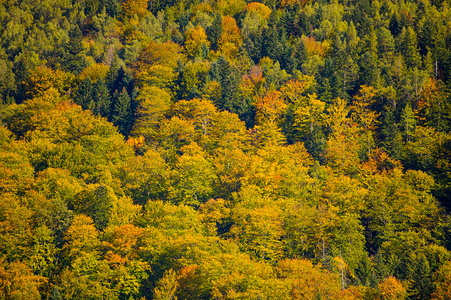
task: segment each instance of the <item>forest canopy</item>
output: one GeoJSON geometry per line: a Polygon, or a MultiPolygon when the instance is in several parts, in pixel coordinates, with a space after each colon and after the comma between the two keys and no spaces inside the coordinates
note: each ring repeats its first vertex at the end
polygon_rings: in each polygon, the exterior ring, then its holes
{"type": "Polygon", "coordinates": [[[0,4],[0,299],[392,299],[451,299],[451,0],[265,0],[261,2],[227,0],[58,0],[26,1],[3,0],[0,4]]]}

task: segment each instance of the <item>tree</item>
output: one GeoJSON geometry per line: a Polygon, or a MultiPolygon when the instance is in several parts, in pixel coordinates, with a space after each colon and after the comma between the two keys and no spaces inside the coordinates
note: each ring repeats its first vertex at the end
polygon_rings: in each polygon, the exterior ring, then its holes
{"type": "Polygon", "coordinates": [[[352,114],[353,118],[357,121],[358,124],[362,126],[364,135],[366,136],[366,151],[368,155],[371,151],[372,143],[372,135],[375,129],[376,129],[375,125],[378,123],[377,119],[379,115],[378,113],[371,109],[371,105],[375,102],[375,98],[377,91],[373,87],[364,85],[360,87],[359,94],[357,94],[353,97],[352,114]]]}
{"type": "Polygon", "coordinates": [[[434,275],[434,283],[436,287],[436,289],[432,295],[432,299],[435,300],[443,300],[451,298],[451,291],[449,288],[451,281],[450,275],[451,273],[451,265],[450,261],[448,261],[440,267],[440,268],[434,275]]]}
{"type": "Polygon", "coordinates": [[[178,158],[178,159],[175,171],[174,202],[197,206],[207,201],[213,192],[213,183],[216,178],[211,162],[205,158],[205,154],[195,142],[180,149],[185,153],[178,158]]]}
{"type": "Polygon", "coordinates": [[[359,163],[358,150],[358,144],[357,140],[358,136],[358,128],[352,124],[350,118],[348,117],[350,110],[346,105],[346,101],[340,98],[336,98],[334,104],[327,109],[328,114],[325,118],[325,123],[328,125],[330,132],[325,151],[325,156],[327,164],[337,171],[347,174],[351,174],[357,171],[357,167],[359,163]]]}
{"type": "Polygon", "coordinates": [[[105,81],[102,77],[94,85],[92,91],[92,98],[95,102],[95,106],[91,109],[94,114],[99,115],[103,117],[108,118],[110,115],[111,99],[110,94],[105,81]]]}
{"type": "Polygon", "coordinates": [[[158,300],[176,300],[178,299],[175,295],[178,287],[179,285],[176,279],[176,274],[173,269],[169,269],[169,270],[165,272],[164,276],[158,281],[154,291],[155,299],[158,300]]]}
{"type": "Polygon", "coordinates": [[[131,103],[131,99],[127,91],[124,87],[120,93],[116,97],[111,115],[111,120],[118,128],[119,132],[126,136],[129,134],[132,124],[133,115],[132,110],[131,103]]]}
{"type": "Polygon", "coordinates": [[[46,281],[46,278],[33,274],[32,269],[24,263],[20,262],[13,262],[9,264],[2,259],[0,262],[0,297],[7,299],[42,299],[39,290],[46,281]]]}
{"type": "Polygon", "coordinates": [[[211,44],[213,50],[217,50],[218,48],[218,41],[222,34],[222,17],[220,13],[221,12],[217,12],[211,25],[206,29],[206,33],[211,44]]]}
{"type": "Polygon", "coordinates": [[[409,142],[412,138],[413,134],[415,130],[415,125],[416,121],[410,103],[407,103],[402,112],[401,119],[401,123],[400,121],[403,130],[403,134],[405,142],[409,142]]]}
{"type": "Polygon", "coordinates": [[[194,28],[190,29],[188,29],[185,33],[185,46],[187,54],[191,57],[195,57],[199,56],[202,46],[205,45],[208,47],[210,44],[208,40],[207,41],[207,36],[204,29],[200,26],[199,25],[194,28]]]}
{"type": "Polygon", "coordinates": [[[136,99],[139,104],[136,113],[136,118],[131,132],[131,136],[138,137],[142,135],[149,144],[155,137],[160,124],[169,108],[172,101],[170,94],[164,90],[152,85],[151,87],[146,87],[141,90],[140,94],[136,99]]]}
{"type": "Polygon", "coordinates": [[[87,63],[83,51],[83,44],[82,46],[83,36],[79,26],[75,25],[69,30],[69,40],[66,46],[66,52],[64,60],[64,65],[66,70],[75,74],[79,73],[85,68],[87,63]]]}
{"type": "Polygon", "coordinates": [[[394,277],[393,276],[389,276],[382,281],[378,285],[380,291],[381,297],[381,299],[386,300],[390,299],[391,300],[402,300],[407,298],[407,291],[406,289],[401,282],[394,277]]]}

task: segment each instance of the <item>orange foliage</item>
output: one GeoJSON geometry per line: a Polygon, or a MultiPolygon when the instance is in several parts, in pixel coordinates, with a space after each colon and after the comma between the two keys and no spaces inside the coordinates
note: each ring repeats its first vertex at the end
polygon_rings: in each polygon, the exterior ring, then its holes
{"type": "Polygon", "coordinates": [[[307,75],[302,78],[302,80],[293,79],[284,84],[284,85],[281,89],[281,91],[284,97],[291,103],[295,103],[299,104],[300,100],[304,99],[303,94],[308,89],[314,85],[315,83],[314,77],[308,76],[307,75]]]}
{"type": "Polygon", "coordinates": [[[327,53],[331,47],[329,42],[326,39],[322,42],[318,42],[314,37],[308,36],[303,36],[302,35],[301,40],[303,42],[307,52],[310,55],[319,55],[320,57],[324,57],[327,53]]]}
{"type": "Polygon", "coordinates": [[[262,68],[259,66],[254,66],[250,69],[249,73],[242,76],[241,84],[240,86],[245,95],[250,96],[252,96],[254,93],[259,91],[264,83],[265,83],[265,78],[264,80],[263,75],[262,68]]]}
{"type": "Polygon", "coordinates": [[[3,299],[41,299],[39,289],[47,280],[45,277],[34,275],[33,270],[24,263],[20,262],[13,262],[5,268],[3,260],[0,260],[0,297],[3,299]]]}
{"type": "Polygon", "coordinates": [[[440,96],[441,91],[438,86],[438,82],[434,78],[430,78],[425,81],[422,91],[420,95],[419,100],[416,104],[416,108],[414,110],[415,116],[421,121],[425,121],[434,109],[437,103],[436,103],[440,96]]]}
{"type": "Polygon", "coordinates": [[[108,237],[108,241],[104,241],[102,245],[107,252],[105,256],[108,261],[112,264],[118,264],[123,265],[128,262],[134,260],[138,258],[137,252],[138,248],[138,242],[141,237],[143,233],[143,229],[130,224],[122,225],[107,232],[108,237]]]}
{"type": "Polygon", "coordinates": [[[278,269],[281,277],[291,279],[293,280],[291,295],[292,299],[317,299],[315,298],[335,299],[334,296],[338,294],[340,290],[340,285],[338,276],[320,268],[320,267],[313,265],[310,261],[302,259],[287,259],[279,262],[278,269]]]}
{"type": "Polygon", "coordinates": [[[257,122],[261,124],[265,119],[274,120],[278,117],[284,112],[287,107],[286,103],[285,103],[283,98],[281,97],[281,93],[277,91],[272,91],[267,94],[263,97],[259,98],[256,104],[256,111],[257,109],[256,116],[257,122]]]}
{"type": "Polygon", "coordinates": [[[280,5],[282,6],[280,7],[286,7],[290,6],[291,7],[295,5],[296,4],[300,4],[301,7],[304,7],[307,3],[311,3],[311,0],[282,0],[280,5]]]}
{"type": "Polygon", "coordinates": [[[127,0],[122,3],[122,8],[124,13],[126,17],[131,17],[135,15],[140,18],[142,18],[146,16],[149,12],[147,9],[148,1],[146,0],[127,0]]]}
{"type": "Polygon", "coordinates": [[[268,19],[272,11],[271,9],[262,3],[256,2],[251,2],[246,6],[246,10],[250,12],[253,11],[257,11],[263,18],[268,19]]]}
{"type": "Polygon", "coordinates": [[[144,146],[145,142],[145,139],[142,135],[136,138],[131,137],[125,142],[134,148],[135,152],[142,148],[144,146]]]}
{"type": "Polygon", "coordinates": [[[225,16],[222,20],[222,34],[219,40],[219,45],[223,45],[227,43],[231,43],[235,45],[235,46],[239,46],[242,42],[242,39],[240,30],[234,18],[229,16],[225,16]]]}
{"type": "Polygon", "coordinates": [[[407,291],[406,289],[399,280],[392,276],[390,276],[386,278],[378,285],[381,295],[381,300],[399,300],[406,299],[407,297],[407,291]]]}

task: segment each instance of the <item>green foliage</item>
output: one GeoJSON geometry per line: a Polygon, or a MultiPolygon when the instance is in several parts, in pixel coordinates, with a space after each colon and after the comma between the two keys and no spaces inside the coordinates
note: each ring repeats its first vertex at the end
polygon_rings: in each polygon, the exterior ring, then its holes
{"type": "Polygon", "coordinates": [[[39,1],[3,1],[0,5],[0,220],[0,299],[393,299],[449,299],[451,160],[450,124],[451,48],[449,1],[314,1],[290,0],[254,2],[236,1],[47,0],[39,1]]]}

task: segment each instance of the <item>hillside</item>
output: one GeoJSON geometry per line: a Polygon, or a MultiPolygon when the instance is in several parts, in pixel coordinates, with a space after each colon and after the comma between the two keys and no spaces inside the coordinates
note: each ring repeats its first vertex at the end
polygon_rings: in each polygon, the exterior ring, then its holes
{"type": "Polygon", "coordinates": [[[451,0],[366,0],[269,0],[257,3],[240,0],[124,0],[60,0],[24,1],[4,0],[0,2],[0,299],[342,299],[451,299],[451,0]]]}

